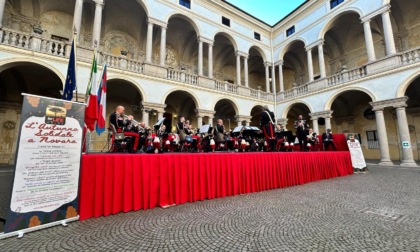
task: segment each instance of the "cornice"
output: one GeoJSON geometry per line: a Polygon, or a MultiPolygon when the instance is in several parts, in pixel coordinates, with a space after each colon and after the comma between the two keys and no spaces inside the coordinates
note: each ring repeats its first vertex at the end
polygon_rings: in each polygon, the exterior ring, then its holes
{"type": "Polygon", "coordinates": [[[373,102],[368,103],[372,106],[372,110],[375,111],[382,110],[386,108],[387,107],[399,108],[403,108],[407,107],[407,103],[408,97],[399,97],[401,98],[390,99],[373,102]]]}
{"type": "Polygon", "coordinates": [[[390,7],[391,7],[388,3],[380,8],[372,12],[371,12],[364,16],[360,18],[362,23],[369,21],[376,16],[390,11],[390,7]]]}

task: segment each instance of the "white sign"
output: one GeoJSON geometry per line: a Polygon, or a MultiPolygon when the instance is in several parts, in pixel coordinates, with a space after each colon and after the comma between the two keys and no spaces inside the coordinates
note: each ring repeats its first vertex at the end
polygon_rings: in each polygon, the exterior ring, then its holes
{"type": "Polygon", "coordinates": [[[364,157],[359,141],[356,139],[353,140],[355,141],[348,140],[347,142],[349,149],[350,152],[352,165],[354,168],[361,169],[366,167],[366,163],[364,157]]]}
{"type": "Polygon", "coordinates": [[[79,123],[76,119],[67,117],[64,125],[47,124],[45,117],[39,117],[31,116],[23,123],[21,133],[13,190],[10,207],[13,212],[20,213],[25,213],[37,211],[46,212],[51,212],[59,207],[76,199],[78,192],[78,184],[80,161],[82,130],[79,123]]]}

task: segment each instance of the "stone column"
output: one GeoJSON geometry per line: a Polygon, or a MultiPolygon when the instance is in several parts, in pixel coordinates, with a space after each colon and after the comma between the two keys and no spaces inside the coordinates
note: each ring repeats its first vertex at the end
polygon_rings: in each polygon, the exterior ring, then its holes
{"type": "MultiPolygon", "coordinates": [[[[81,30],[81,24],[82,18],[83,6],[84,0],[76,0],[75,8],[74,12],[73,23],[73,28],[77,33],[77,38],[79,41],[81,30]]],[[[2,5],[2,1],[3,3],[5,2],[4,0],[0,0],[0,8],[1,14],[2,16],[3,10],[1,7],[2,5]]],[[[0,18],[2,17],[1,15],[0,18]]]]}
{"type": "Polygon", "coordinates": [[[331,129],[331,116],[326,116],[325,119],[325,125],[326,129],[331,129]]]}
{"type": "Polygon", "coordinates": [[[392,165],[392,163],[390,159],[389,147],[387,138],[385,122],[383,112],[383,108],[379,108],[375,109],[374,105],[371,104],[373,108],[372,110],[375,112],[377,129],[378,134],[378,138],[380,151],[380,155],[381,157],[379,165],[384,165],[384,166],[388,165],[392,165]]]}
{"type": "Polygon", "coordinates": [[[4,12],[6,0],[0,0],[0,28],[2,27],[2,23],[4,12]]]}
{"type": "Polygon", "coordinates": [[[142,116],[142,121],[147,125],[145,126],[149,126],[149,110],[147,109],[143,109],[142,116]]]}
{"type": "Polygon", "coordinates": [[[209,119],[207,120],[209,120],[208,123],[209,124],[212,126],[214,126],[213,123],[214,116],[208,116],[209,119]]]}
{"type": "Polygon", "coordinates": [[[160,66],[165,66],[166,54],[166,35],[167,27],[161,27],[161,33],[160,50],[160,66]]]}
{"type": "Polygon", "coordinates": [[[368,61],[371,62],[376,60],[375,52],[374,47],[371,29],[370,24],[371,19],[367,19],[369,20],[362,21],[363,23],[365,39],[367,53],[368,57],[368,61]]]}
{"type": "Polygon", "coordinates": [[[284,61],[282,60],[280,60],[279,63],[279,78],[280,94],[281,98],[284,98],[284,87],[283,70],[283,65],[284,61]]]}
{"type": "Polygon", "coordinates": [[[274,64],[271,68],[272,72],[271,77],[272,75],[272,90],[274,94],[278,91],[276,91],[276,87],[275,72],[275,68],[274,64]]]}
{"type": "Polygon", "coordinates": [[[203,42],[199,37],[198,42],[198,75],[201,76],[203,75],[203,42]]]}
{"type": "Polygon", "coordinates": [[[312,128],[315,133],[320,134],[319,129],[318,121],[318,117],[311,117],[312,123],[312,128]]]}
{"type": "Polygon", "coordinates": [[[245,87],[249,87],[249,79],[248,64],[248,56],[245,56],[244,59],[244,75],[245,83],[245,87]]]}
{"type": "Polygon", "coordinates": [[[320,71],[320,78],[325,78],[326,76],[325,63],[323,47],[323,42],[321,42],[318,46],[319,63],[320,71]]]}
{"type": "Polygon", "coordinates": [[[382,18],[384,30],[385,43],[386,47],[386,55],[388,56],[396,53],[395,43],[393,33],[390,17],[389,13],[390,11],[389,9],[383,13],[382,14],[382,18]]]}
{"type": "Polygon", "coordinates": [[[103,0],[94,0],[95,4],[95,14],[93,27],[92,42],[92,46],[95,46],[95,40],[97,45],[99,48],[100,42],[101,31],[102,17],[102,13],[104,5],[104,4],[103,0]]]}
{"type": "Polygon", "coordinates": [[[281,119],[277,119],[277,123],[282,125],[283,126],[285,130],[287,130],[286,128],[288,120],[288,118],[279,118],[281,119]]]}
{"type": "Polygon", "coordinates": [[[153,32],[153,28],[154,24],[153,23],[149,21],[148,26],[147,34],[146,51],[146,63],[151,63],[152,61],[152,52],[153,32]]]}
{"type": "Polygon", "coordinates": [[[208,46],[208,72],[209,78],[213,78],[213,43],[209,43],[208,46]]]}
{"type": "Polygon", "coordinates": [[[401,165],[406,166],[416,166],[416,164],[413,158],[413,155],[409,130],[407,120],[405,106],[406,108],[406,102],[403,103],[405,104],[400,104],[393,106],[396,110],[398,129],[399,137],[401,142],[400,144],[402,151],[402,161],[401,165]]]}
{"type": "Polygon", "coordinates": [[[236,77],[237,85],[240,86],[241,86],[241,68],[240,57],[240,53],[238,52],[236,52],[236,77]]]}
{"type": "Polygon", "coordinates": [[[307,54],[308,70],[309,82],[312,82],[314,79],[313,66],[312,53],[312,49],[310,48],[311,49],[307,49],[307,54]]]}
{"type": "Polygon", "coordinates": [[[200,128],[203,124],[203,117],[199,115],[197,115],[197,127],[200,128]]]}
{"type": "Polygon", "coordinates": [[[270,93],[269,78],[269,63],[267,62],[264,64],[265,68],[265,74],[266,88],[266,92],[269,93],[270,93]]]}

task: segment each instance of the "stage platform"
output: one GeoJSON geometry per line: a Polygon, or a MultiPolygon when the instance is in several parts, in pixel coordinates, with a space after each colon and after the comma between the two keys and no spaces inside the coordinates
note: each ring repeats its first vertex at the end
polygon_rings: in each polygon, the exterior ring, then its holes
{"type": "Polygon", "coordinates": [[[317,151],[315,152],[275,152],[227,153],[127,154],[83,154],[82,159],[82,165],[80,177],[80,191],[79,210],[80,220],[124,212],[149,209],[159,206],[163,207],[204,200],[231,196],[299,185],[340,176],[345,176],[353,173],[349,151],[337,151],[331,152],[317,151]]]}

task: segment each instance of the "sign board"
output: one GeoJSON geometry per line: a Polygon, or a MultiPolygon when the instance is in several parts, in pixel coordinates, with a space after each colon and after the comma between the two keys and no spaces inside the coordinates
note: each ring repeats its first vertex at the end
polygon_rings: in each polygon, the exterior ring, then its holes
{"type": "Polygon", "coordinates": [[[366,167],[366,164],[364,156],[362,151],[360,142],[355,138],[353,134],[349,134],[348,136],[349,138],[347,141],[347,143],[350,153],[351,158],[352,166],[357,169],[362,169],[366,167]]]}
{"type": "Polygon", "coordinates": [[[409,141],[402,141],[402,148],[407,149],[411,148],[410,147],[410,145],[409,141]]]}
{"type": "Polygon", "coordinates": [[[24,94],[16,161],[12,191],[4,233],[33,228],[64,220],[78,218],[78,198],[79,176],[84,118],[85,103],[83,104],[37,96],[24,94]]]}

